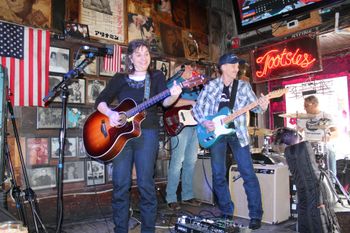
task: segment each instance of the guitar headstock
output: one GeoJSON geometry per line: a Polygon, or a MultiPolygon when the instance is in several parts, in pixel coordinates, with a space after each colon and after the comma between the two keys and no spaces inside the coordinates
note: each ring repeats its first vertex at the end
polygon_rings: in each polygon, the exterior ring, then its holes
{"type": "Polygon", "coordinates": [[[281,88],[283,89],[279,89],[271,92],[266,96],[270,99],[277,98],[282,96],[288,92],[288,88],[281,88]]]}
{"type": "Polygon", "coordinates": [[[191,75],[193,76],[180,84],[182,87],[183,88],[190,88],[201,85],[202,84],[204,84],[209,81],[208,80],[207,78],[200,74],[196,75],[191,75]]]}

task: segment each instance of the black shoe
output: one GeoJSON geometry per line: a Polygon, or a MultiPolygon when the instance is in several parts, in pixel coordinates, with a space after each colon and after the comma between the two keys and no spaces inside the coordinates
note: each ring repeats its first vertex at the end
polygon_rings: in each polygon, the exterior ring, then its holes
{"type": "Polygon", "coordinates": [[[259,219],[251,219],[249,224],[249,228],[253,230],[259,229],[261,226],[261,220],[259,219]]]}
{"type": "Polygon", "coordinates": [[[180,205],[178,204],[180,203],[174,202],[173,203],[169,203],[168,205],[168,209],[173,210],[171,211],[176,211],[181,209],[180,205]]]}
{"type": "Polygon", "coordinates": [[[201,202],[197,201],[197,200],[193,198],[191,199],[182,201],[181,203],[185,205],[188,205],[197,207],[201,206],[201,202]]]}

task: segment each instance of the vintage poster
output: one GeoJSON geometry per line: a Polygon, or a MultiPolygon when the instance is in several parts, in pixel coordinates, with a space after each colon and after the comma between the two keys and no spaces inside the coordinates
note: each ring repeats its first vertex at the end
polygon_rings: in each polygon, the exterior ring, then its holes
{"type": "Polygon", "coordinates": [[[34,26],[44,28],[51,28],[51,0],[40,0],[34,1],[30,0],[24,1],[12,1],[4,0],[0,2],[0,19],[16,23],[30,26],[34,26]]]}
{"type": "Polygon", "coordinates": [[[125,43],[125,13],[125,0],[80,0],[80,23],[88,25],[89,29],[90,37],[95,38],[103,39],[115,42],[125,43]]]}

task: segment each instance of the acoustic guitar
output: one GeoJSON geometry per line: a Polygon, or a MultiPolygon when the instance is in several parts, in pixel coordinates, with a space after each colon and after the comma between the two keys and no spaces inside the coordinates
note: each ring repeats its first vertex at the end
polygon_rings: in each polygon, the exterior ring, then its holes
{"type": "MultiPolygon", "coordinates": [[[[111,127],[109,121],[109,117],[97,111],[93,112],[87,119],[84,124],[83,131],[83,141],[88,155],[94,159],[106,162],[110,161],[117,157],[129,140],[135,137],[139,137],[141,134],[141,123],[145,118],[145,114],[144,110],[150,107],[156,103],[170,96],[170,90],[168,89],[154,96],[148,100],[138,105],[137,105],[135,101],[129,98],[125,99],[116,107],[111,110],[118,112],[121,116],[123,125],[119,127],[111,127]]],[[[192,77],[189,79],[178,84],[183,88],[190,88],[205,83],[205,77],[198,75],[192,77]]]]}
{"type": "MultiPolygon", "coordinates": [[[[199,143],[203,148],[208,148],[212,146],[215,142],[225,135],[232,134],[235,132],[235,129],[227,127],[229,123],[233,121],[237,117],[258,106],[258,101],[255,101],[239,110],[236,111],[231,114],[231,110],[226,107],[222,108],[219,112],[214,115],[205,118],[214,122],[215,127],[215,131],[208,132],[206,128],[202,124],[198,124],[196,128],[198,137],[199,143]]],[[[275,90],[267,95],[267,99],[277,98],[287,93],[288,89],[284,87],[284,89],[275,90]]]]}

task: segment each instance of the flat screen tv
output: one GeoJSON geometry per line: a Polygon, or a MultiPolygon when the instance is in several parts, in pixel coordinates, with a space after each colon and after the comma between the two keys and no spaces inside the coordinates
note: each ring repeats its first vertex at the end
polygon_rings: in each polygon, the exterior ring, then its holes
{"type": "Polygon", "coordinates": [[[299,14],[308,12],[312,10],[336,4],[345,0],[233,0],[234,13],[236,19],[237,29],[239,34],[271,24],[279,21],[291,19],[299,14]]]}

